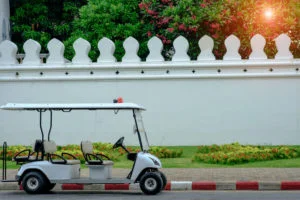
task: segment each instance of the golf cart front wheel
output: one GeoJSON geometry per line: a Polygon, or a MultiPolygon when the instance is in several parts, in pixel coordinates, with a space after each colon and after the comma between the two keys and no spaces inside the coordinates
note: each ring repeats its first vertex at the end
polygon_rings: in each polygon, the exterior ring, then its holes
{"type": "Polygon", "coordinates": [[[47,187],[47,191],[51,191],[55,186],[57,184],[53,183],[47,183],[49,184],[45,187],[47,187]]]}
{"type": "Polygon", "coordinates": [[[23,188],[27,193],[32,194],[37,194],[45,192],[46,186],[46,181],[47,181],[43,175],[39,172],[33,171],[32,172],[28,172],[24,177],[22,183],[23,188]]]}
{"type": "Polygon", "coordinates": [[[162,179],[163,185],[162,186],[162,190],[164,190],[167,184],[167,178],[163,172],[159,171],[160,175],[162,179]]]}
{"type": "Polygon", "coordinates": [[[163,184],[163,181],[159,173],[152,172],[148,172],[143,175],[140,180],[140,187],[142,191],[146,194],[150,195],[154,195],[160,192],[162,188],[163,184]]]}

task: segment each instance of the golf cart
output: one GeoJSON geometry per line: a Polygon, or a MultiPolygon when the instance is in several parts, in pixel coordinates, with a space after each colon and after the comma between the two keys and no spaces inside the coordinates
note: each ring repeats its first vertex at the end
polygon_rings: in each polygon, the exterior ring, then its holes
{"type": "MultiPolygon", "coordinates": [[[[166,186],[167,182],[166,176],[159,170],[162,166],[160,160],[156,157],[148,152],[149,146],[147,136],[143,124],[141,113],[145,108],[136,104],[130,103],[74,104],[21,104],[9,103],[0,107],[2,110],[36,111],[39,113],[40,127],[42,138],[38,142],[38,146],[41,154],[38,159],[30,158],[26,159],[22,158],[23,163],[19,169],[15,180],[4,180],[1,182],[10,182],[15,181],[22,185],[24,190],[30,194],[42,193],[47,192],[54,188],[56,183],[65,184],[129,184],[138,183],[142,191],[146,194],[153,195],[158,193],[166,186]],[[113,148],[123,148],[127,153],[127,159],[134,161],[133,166],[130,172],[126,178],[112,178],[112,171],[113,161],[106,155],[93,153],[93,144],[89,141],[81,141],[81,149],[85,159],[85,163],[89,170],[89,177],[81,177],[80,172],[80,161],[73,155],[66,153],[59,155],[55,154],[57,149],[55,142],[50,139],[50,135],[52,126],[52,113],[55,111],[70,112],[74,110],[110,110],[117,114],[119,110],[132,111],[134,122],[134,131],[137,135],[141,151],[134,153],[131,152],[123,145],[124,137],[121,137],[113,146],[113,148]],[[42,115],[47,112],[50,112],[50,124],[47,139],[44,138],[44,133],[42,125],[42,115]],[[40,141],[43,141],[41,149],[40,141]]],[[[4,166],[3,173],[6,179],[6,166],[4,166]]],[[[3,155],[3,162],[6,165],[6,155],[3,155]]],[[[4,154],[7,152],[4,148],[4,154]]]]}

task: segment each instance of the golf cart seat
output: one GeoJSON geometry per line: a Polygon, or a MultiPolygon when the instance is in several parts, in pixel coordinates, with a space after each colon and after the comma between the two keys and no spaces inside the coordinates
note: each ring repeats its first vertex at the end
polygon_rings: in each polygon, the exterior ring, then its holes
{"type": "Polygon", "coordinates": [[[77,159],[74,155],[64,152],[60,155],[54,154],[57,150],[57,147],[54,141],[50,140],[51,141],[44,141],[44,148],[45,154],[46,154],[49,161],[54,164],[62,164],[71,165],[80,164],[80,160],[77,159]],[[73,158],[72,160],[68,160],[63,156],[67,155],[73,158]],[[60,158],[58,159],[52,159],[54,158],[60,158]]]}
{"type": "Polygon", "coordinates": [[[17,164],[21,164],[25,163],[30,162],[41,160],[43,160],[43,144],[42,140],[36,140],[32,147],[32,149],[26,149],[17,153],[13,158],[12,160],[16,162],[17,164]]]}
{"type": "Polygon", "coordinates": [[[92,142],[88,141],[82,141],[80,147],[81,145],[81,150],[85,159],[86,163],[86,165],[113,165],[113,161],[111,161],[109,157],[103,154],[99,153],[94,153],[93,151],[93,147],[92,142]],[[108,160],[103,160],[103,158],[107,159],[108,160]]]}

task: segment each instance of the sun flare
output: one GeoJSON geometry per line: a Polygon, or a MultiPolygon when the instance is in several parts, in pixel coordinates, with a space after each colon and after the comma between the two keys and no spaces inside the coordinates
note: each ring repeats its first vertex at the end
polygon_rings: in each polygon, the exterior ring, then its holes
{"type": "Polygon", "coordinates": [[[264,15],[267,19],[271,19],[273,17],[273,13],[272,9],[267,9],[266,11],[265,9],[264,15]]]}

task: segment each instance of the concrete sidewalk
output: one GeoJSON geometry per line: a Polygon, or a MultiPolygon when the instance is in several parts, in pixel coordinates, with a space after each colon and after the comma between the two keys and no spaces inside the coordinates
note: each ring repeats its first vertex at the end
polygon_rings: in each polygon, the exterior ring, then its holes
{"type": "MultiPolygon", "coordinates": [[[[287,181],[300,180],[300,168],[165,168],[160,171],[164,172],[167,177],[168,181],[287,181]]],[[[112,173],[112,177],[126,177],[131,170],[127,169],[113,168],[112,173]]],[[[14,179],[14,178],[18,170],[7,170],[7,179],[14,179]]],[[[86,168],[81,170],[81,177],[88,177],[88,169],[86,168]]]]}
{"type": "MultiPolygon", "coordinates": [[[[190,190],[195,189],[228,190],[248,189],[257,190],[271,190],[294,189],[300,190],[300,168],[166,168],[161,170],[167,177],[168,181],[167,190],[190,190]]],[[[130,170],[128,169],[122,169],[114,168],[112,172],[113,177],[126,177],[130,170]]],[[[18,170],[7,170],[7,179],[13,179],[17,171],[18,170]]],[[[81,187],[69,185],[67,187],[59,186],[63,189],[86,189],[82,185],[81,187]]],[[[82,177],[88,177],[88,169],[82,169],[81,174],[82,177]]],[[[132,187],[124,187],[124,183],[120,188],[116,187],[108,187],[113,189],[132,189],[132,187]]],[[[6,183],[0,183],[0,190],[7,189],[6,183]]],[[[93,186],[93,189],[103,189],[107,188],[105,185],[98,188],[93,186]]],[[[11,188],[19,188],[15,186],[11,186],[11,188]]],[[[16,183],[9,183],[12,185],[16,183]]],[[[136,189],[139,187],[133,187],[136,189]]]]}

